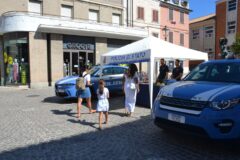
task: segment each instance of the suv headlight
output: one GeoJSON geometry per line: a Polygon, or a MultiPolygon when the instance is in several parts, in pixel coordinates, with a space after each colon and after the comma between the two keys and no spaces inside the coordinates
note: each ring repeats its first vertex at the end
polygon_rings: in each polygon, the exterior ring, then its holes
{"type": "Polygon", "coordinates": [[[162,97],[162,92],[160,91],[155,99],[155,101],[159,101],[162,97]]]}
{"type": "Polygon", "coordinates": [[[231,100],[225,100],[217,102],[212,102],[211,101],[210,106],[215,109],[222,110],[230,108],[240,103],[240,99],[233,99],[231,100]]]}

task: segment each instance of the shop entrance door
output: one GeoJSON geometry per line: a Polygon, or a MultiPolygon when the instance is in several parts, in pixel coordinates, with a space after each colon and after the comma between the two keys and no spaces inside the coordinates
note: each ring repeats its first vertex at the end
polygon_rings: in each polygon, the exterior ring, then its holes
{"type": "Polygon", "coordinates": [[[79,75],[79,52],[64,52],[64,76],[68,76],[79,75]]]}
{"type": "Polygon", "coordinates": [[[71,51],[70,51],[65,51],[64,54],[64,76],[70,76],[77,75],[81,75],[82,71],[83,71],[82,68],[86,65],[93,65],[94,63],[94,54],[90,52],[71,51]]]}

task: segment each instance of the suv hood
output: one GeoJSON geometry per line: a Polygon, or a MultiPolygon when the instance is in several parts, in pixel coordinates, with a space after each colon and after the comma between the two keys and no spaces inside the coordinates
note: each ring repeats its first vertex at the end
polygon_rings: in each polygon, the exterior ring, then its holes
{"type": "Polygon", "coordinates": [[[211,82],[204,82],[184,81],[180,81],[182,82],[177,82],[164,87],[161,90],[162,95],[165,96],[183,99],[197,100],[200,101],[216,101],[227,100],[231,99],[240,98],[240,84],[227,83],[211,82]]]}

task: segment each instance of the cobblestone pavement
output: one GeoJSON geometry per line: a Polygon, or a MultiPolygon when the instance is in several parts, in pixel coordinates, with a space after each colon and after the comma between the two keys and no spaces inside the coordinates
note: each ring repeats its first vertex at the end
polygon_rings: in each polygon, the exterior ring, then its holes
{"type": "Polygon", "coordinates": [[[135,114],[131,118],[123,116],[123,97],[117,96],[111,98],[110,102],[111,108],[109,120],[109,124],[104,126],[104,131],[98,131],[98,114],[88,114],[88,109],[85,107],[82,108],[81,120],[76,119],[76,100],[65,101],[54,96],[53,88],[41,89],[27,89],[5,88],[0,88],[0,160],[63,160],[67,159],[72,160],[78,159],[83,160],[103,159],[124,160],[178,160],[182,159],[193,160],[197,159],[202,160],[221,160],[230,159],[228,160],[240,159],[239,144],[232,144],[221,142],[213,142],[209,140],[164,131],[156,127],[153,123],[150,117],[150,110],[146,108],[137,107],[135,114]]]}

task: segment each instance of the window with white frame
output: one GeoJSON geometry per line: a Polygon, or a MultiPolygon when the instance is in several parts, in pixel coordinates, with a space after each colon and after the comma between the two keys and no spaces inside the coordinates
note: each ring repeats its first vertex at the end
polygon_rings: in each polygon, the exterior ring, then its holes
{"type": "Polygon", "coordinates": [[[28,7],[28,11],[33,13],[40,14],[42,13],[42,2],[37,0],[29,0],[28,7]]]}
{"type": "Polygon", "coordinates": [[[183,46],[184,46],[184,34],[182,33],[180,33],[180,45],[183,46]]]}
{"type": "Polygon", "coordinates": [[[228,1],[228,11],[231,11],[236,10],[237,6],[237,4],[236,0],[232,0],[228,1]]]}
{"type": "Polygon", "coordinates": [[[228,34],[234,34],[236,31],[236,21],[232,21],[228,22],[228,26],[227,24],[228,28],[228,34]]]}
{"type": "Polygon", "coordinates": [[[112,23],[116,25],[120,25],[121,24],[121,20],[120,16],[121,18],[120,14],[112,14],[112,23]]]}
{"type": "Polygon", "coordinates": [[[198,39],[199,37],[199,29],[196,29],[192,30],[192,39],[198,39]]]}
{"type": "Polygon", "coordinates": [[[99,11],[97,10],[89,10],[89,20],[95,22],[99,22],[99,11]]]}
{"type": "Polygon", "coordinates": [[[208,38],[213,37],[213,31],[214,33],[213,28],[214,30],[213,26],[208,26],[204,28],[205,30],[205,37],[208,38]]]}
{"type": "Polygon", "coordinates": [[[73,14],[71,13],[73,13],[72,9],[73,7],[72,6],[62,5],[61,8],[61,16],[63,17],[67,17],[72,18],[73,14]]]}

